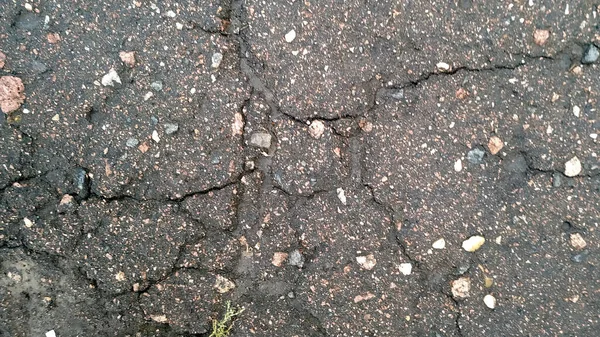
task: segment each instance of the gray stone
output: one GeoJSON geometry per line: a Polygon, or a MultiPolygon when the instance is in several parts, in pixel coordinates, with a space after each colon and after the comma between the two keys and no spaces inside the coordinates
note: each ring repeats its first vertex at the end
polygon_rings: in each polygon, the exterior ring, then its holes
{"type": "Polygon", "coordinates": [[[170,123],[165,123],[164,126],[165,132],[167,135],[172,134],[178,131],[179,127],[178,124],[170,123]]]}
{"type": "Polygon", "coordinates": [[[127,146],[132,148],[137,146],[139,143],[139,141],[135,138],[129,138],[126,142],[126,144],[127,146]]]}
{"type": "Polygon", "coordinates": [[[296,266],[300,268],[302,268],[304,264],[304,258],[300,252],[300,251],[296,249],[292,252],[290,254],[288,258],[288,264],[291,265],[296,266]]]}
{"type": "Polygon", "coordinates": [[[156,91],[161,91],[163,88],[163,83],[160,81],[156,81],[152,83],[151,84],[151,88],[156,91]]]}
{"type": "Polygon", "coordinates": [[[600,50],[593,44],[588,44],[583,54],[581,62],[584,64],[589,64],[593,63],[597,61],[600,55],[600,50]]]}
{"type": "Polygon", "coordinates": [[[562,184],[562,174],[555,172],[552,177],[552,182],[554,187],[560,187],[562,184]]]}
{"type": "Polygon", "coordinates": [[[472,164],[482,164],[485,153],[486,152],[479,148],[474,148],[468,152],[467,156],[467,160],[472,164]]]}
{"type": "Polygon", "coordinates": [[[269,149],[271,145],[271,141],[272,137],[271,134],[264,132],[256,132],[258,133],[253,133],[250,140],[250,145],[266,149],[269,149]]]}

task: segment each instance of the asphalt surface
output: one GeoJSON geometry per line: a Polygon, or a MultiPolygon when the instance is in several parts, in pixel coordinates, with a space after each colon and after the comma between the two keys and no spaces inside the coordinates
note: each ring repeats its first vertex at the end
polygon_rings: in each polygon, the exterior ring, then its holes
{"type": "Polygon", "coordinates": [[[598,137],[600,130],[600,5],[591,1],[516,1],[512,2],[351,0],[287,1],[221,0],[191,1],[0,1],[0,207],[0,336],[210,336],[212,320],[223,316],[227,301],[244,310],[235,320],[230,336],[416,336],[439,337],[504,336],[597,336],[600,325],[600,167],[598,137]],[[482,246],[467,247],[466,239],[485,238],[482,246]]]}

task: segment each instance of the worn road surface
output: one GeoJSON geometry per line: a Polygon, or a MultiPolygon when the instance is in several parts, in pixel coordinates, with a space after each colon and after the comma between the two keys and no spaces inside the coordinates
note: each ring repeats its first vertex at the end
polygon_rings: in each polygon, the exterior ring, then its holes
{"type": "Polygon", "coordinates": [[[0,0],[0,215],[0,337],[41,336],[210,336],[212,320],[223,316],[227,301],[244,310],[230,331],[233,337],[369,336],[462,337],[499,336],[597,337],[600,326],[600,23],[600,3],[586,0],[444,1],[380,0],[29,0],[0,0]]]}

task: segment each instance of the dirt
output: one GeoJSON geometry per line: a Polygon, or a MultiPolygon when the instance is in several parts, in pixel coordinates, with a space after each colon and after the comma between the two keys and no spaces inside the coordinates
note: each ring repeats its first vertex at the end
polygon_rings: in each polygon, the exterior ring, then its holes
{"type": "Polygon", "coordinates": [[[52,330],[58,336],[210,336],[212,320],[223,316],[227,301],[245,311],[235,318],[231,336],[594,336],[600,323],[600,258],[599,63],[581,64],[587,45],[600,46],[599,6],[590,2],[528,1],[485,3],[470,1],[272,1],[232,0],[143,2],[145,1],[51,1],[5,2],[0,13],[0,77],[21,85],[9,90],[10,107],[0,117],[0,336],[43,336],[52,330]],[[473,236],[485,237],[485,244],[470,253],[462,243],[473,236]],[[565,175],[565,164],[576,156],[582,167],[565,175]]]}

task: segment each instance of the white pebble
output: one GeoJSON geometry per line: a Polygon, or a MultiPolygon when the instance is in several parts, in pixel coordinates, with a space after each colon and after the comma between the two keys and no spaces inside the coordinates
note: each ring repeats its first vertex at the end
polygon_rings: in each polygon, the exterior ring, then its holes
{"type": "Polygon", "coordinates": [[[289,43],[291,43],[296,37],[296,33],[294,29],[292,29],[286,34],[285,35],[285,41],[289,43]]]}
{"type": "Polygon", "coordinates": [[[450,70],[450,65],[444,62],[440,62],[436,64],[437,69],[440,71],[441,71],[445,72],[450,70]]]}
{"type": "Polygon", "coordinates": [[[212,68],[218,68],[220,65],[223,59],[223,55],[222,54],[217,52],[218,53],[214,53],[211,58],[212,64],[211,63],[212,68]]]}
{"type": "Polygon", "coordinates": [[[49,330],[51,331],[47,331],[45,334],[46,337],[56,337],[56,334],[54,330],[49,330]]]}
{"type": "Polygon", "coordinates": [[[412,272],[412,264],[410,263],[401,263],[399,267],[400,272],[404,275],[407,276],[411,274],[412,272]]]}
{"type": "Polygon", "coordinates": [[[437,249],[444,249],[446,245],[445,240],[446,239],[442,238],[436,241],[432,244],[432,248],[437,249]]]}
{"type": "Polygon", "coordinates": [[[345,191],[341,188],[337,188],[337,195],[338,199],[342,202],[342,204],[346,205],[347,200],[345,195],[345,191]]]}
{"type": "Polygon", "coordinates": [[[152,139],[157,143],[161,142],[160,141],[160,139],[157,131],[155,129],[152,133],[152,139]]]}
{"type": "Polygon", "coordinates": [[[488,295],[485,296],[483,300],[485,304],[488,308],[493,309],[496,307],[496,300],[494,296],[488,294],[488,295]]]}
{"type": "Polygon", "coordinates": [[[167,17],[174,18],[176,15],[176,13],[171,10],[169,10],[166,14],[167,17]]]}
{"type": "Polygon", "coordinates": [[[579,159],[575,156],[565,163],[565,169],[564,174],[569,177],[574,177],[581,173],[582,167],[582,165],[579,159]]]}
{"type": "Polygon", "coordinates": [[[460,159],[458,159],[454,164],[454,169],[456,172],[460,172],[462,169],[463,168],[462,164],[462,160],[460,159]]]}
{"type": "Polygon", "coordinates": [[[464,241],[463,240],[462,247],[463,249],[469,252],[474,252],[478,250],[485,242],[485,238],[482,236],[475,235],[477,236],[473,236],[468,239],[464,241]]]}
{"type": "Polygon", "coordinates": [[[574,116],[579,117],[580,117],[580,113],[581,111],[579,107],[577,106],[573,106],[573,112],[574,116]]]}
{"type": "Polygon", "coordinates": [[[312,137],[316,139],[318,139],[323,135],[325,128],[324,123],[318,120],[313,120],[310,125],[309,128],[309,132],[312,137]]]}
{"type": "Polygon", "coordinates": [[[176,25],[176,27],[178,30],[182,30],[183,28],[183,24],[178,22],[174,25],[176,25]]]}
{"type": "Polygon", "coordinates": [[[114,69],[110,69],[110,70],[107,74],[103,76],[101,81],[102,85],[107,86],[114,86],[114,82],[121,84],[121,82],[120,78],[118,74],[114,69]]]}
{"type": "Polygon", "coordinates": [[[32,5],[28,3],[27,2],[24,6],[26,10],[31,11],[33,10],[32,5]]]}

